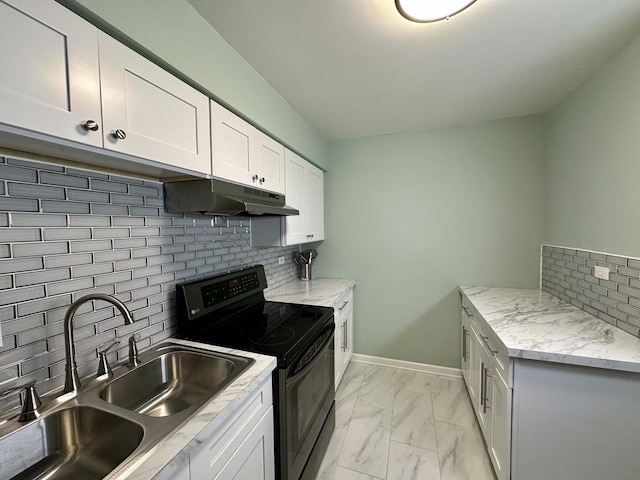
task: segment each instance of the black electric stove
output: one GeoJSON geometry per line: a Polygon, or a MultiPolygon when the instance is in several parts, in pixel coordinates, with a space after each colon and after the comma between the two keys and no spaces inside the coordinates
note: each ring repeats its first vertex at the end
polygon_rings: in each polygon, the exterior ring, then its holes
{"type": "Polygon", "coordinates": [[[180,337],[192,340],[276,356],[280,367],[287,367],[301,352],[317,332],[333,322],[333,308],[264,301],[263,291],[267,285],[266,278],[263,266],[259,265],[247,269],[184,283],[176,285],[178,322],[178,333],[180,337]]]}
{"type": "Polygon", "coordinates": [[[332,308],[265,301],[263,292],[267,285],[264,266],[258,265],[243,270],[184,283],[176,285],[176,303],[178,334],[180,338],[278,357],[278,366],[273,375],[275,430],[275,446],[276,478],[283,480],[314,480],[335,425],[334,378],[334,320],[332,308]]]}

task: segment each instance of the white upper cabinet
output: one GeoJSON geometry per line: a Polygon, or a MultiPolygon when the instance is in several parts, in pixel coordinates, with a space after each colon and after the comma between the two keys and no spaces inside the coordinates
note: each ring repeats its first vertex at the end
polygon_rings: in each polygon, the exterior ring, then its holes
{"type": "Polygon", "coordinates": [[[211,101],[211,133],[213,149],[213,176],[221,178],[245,185],[253,186],[278,193],[284,193],[284,147],[233,113],[215,102],[211,101]]]}
{"type": "Polygon", "coordinates": [[[285,150],[286,201],[288,205],[299,210],[301,215],[295,216],[289,216],[284,219],[285,239],[285,245],[291,245],[319,241],[324,239],[324,201],[323,172],[318,168],[290,150],[285,150]]]}
{"type": "Polygon", "coordinates": [[[305,219],[310,241],[317,241],[324,240],[324,175],[323,171],[309,163],[305,173],[305,219]]]}
{"type": "Polygon", "coordinates": [[[255,153],[252,157],[254,164],[255,173],[258,177],[258,183],[261,188],[280,193],[285,193],[285,148],[279,143],[259,130],[255,129],[255,134],[253,140],[253,148],[255,153]]]}
{"type": "Polygon", "coordinates": [[[27,0],[0,0],[0,64],[3,72],[0,76],[0,123],[22,128],[95,146],[102,146],[100,92],[97,29],[56,2],[27,0]]]}
{"type": "Polygon", "coordinates": [[[213,176],[244,184],[255,184],[256,179],[252,179],[250,157],[250,150],[251,136],[253,127],[245,121],[215,102],[211,101],[211,127],[213,166],[213,176]]]}
{"type": "MultiPolygon", "coordinates": [[[[285,149],[285,190],[286,204],[300,211],[299,215],[288,216],[280,218],[269,217],[252,219],[251,237],[253,246],[283,246],[301,244],[324,240],[324,172],[290,150],[285,149]]],[[[214,176],[215,172],[215,152],[214,154],[214,176]]]]}
{"type": "Polygon", "coordinates": [[[100,75],[102,88],[103,128],[104,147],[111,150],[150,159],[211,175],[211,159],[209,133],[209,101],[206,96],[104,33],[99,32],[100,60],[100,75]]]}

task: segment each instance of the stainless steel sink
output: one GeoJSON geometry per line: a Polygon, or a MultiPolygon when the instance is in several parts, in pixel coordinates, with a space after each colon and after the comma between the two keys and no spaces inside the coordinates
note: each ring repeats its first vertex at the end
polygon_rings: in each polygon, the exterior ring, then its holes
{"type": "Polygon", "coordinates": [[[107,475],[136,449],[142,440],[144,432],[141,426],[112,413],[86,406],[77,406],[56,411],[28,424],[9,435],[0,439],[0,452],[1,478],[22,479],[81,479],[86,480],[101,479],[107,475]]]}
{"type": "Polygon", "coordinates": [[[186,348],[173,346],[159,349],[155,358],[112,381],[100,391],[100,398],[107,402],[140,414],[155,417],[164,417],[177,414],[190,407],[194,407],[213,397],[244,371],[253,361],[245,358],[204,352],[186,348]]]}
{"type": "Polygon", "coordinates": [[[116,473],[126,479],[130,469],[195,412],[253,364],[253,359],[204,350],[174,343],[164,343],[140,354],[140,365],[135,367],[120,365],[113,369],[114,376],[106,385],[104,379],[83,379],[81,389],[71,397],[59,396],[45,403],[42,417],[23,424],[14,419],[0,421],[0,479],[22,480],[31,479],[48,480],[69,479],[94,480],[116,473]]]}

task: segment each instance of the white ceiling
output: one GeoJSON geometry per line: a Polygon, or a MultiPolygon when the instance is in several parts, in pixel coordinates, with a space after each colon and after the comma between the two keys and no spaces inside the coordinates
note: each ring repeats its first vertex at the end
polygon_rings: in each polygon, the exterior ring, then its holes
{"type": "Polygon", "coordinates": [[[545,112],[578,86],[630,40],[640,33],[640,0],[478,0],[467,10],[449,20],[431,24],[411,23],[399,15],[392,0],[188,0],[205,19],[307,120],[329,140],[348,139],[402,131],[412,131],[545,112]]]}

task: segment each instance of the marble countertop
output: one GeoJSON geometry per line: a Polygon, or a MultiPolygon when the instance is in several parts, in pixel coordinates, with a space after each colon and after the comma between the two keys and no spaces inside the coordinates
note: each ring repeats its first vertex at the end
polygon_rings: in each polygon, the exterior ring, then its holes
{"type": "Polygon", "coordinates": [[[276,357],[267,356],[218,346],[213,346],[184,340],[170,339],[171,343],[185,345],[254,359],[255,363],[220,393],[194,413],[185,423],[171,433],[147,454],[106,477],[109,480],[166,480],[176,478],[178,473],[188,466],[189,456],[201,446],[203,439],[199,434],[212,422],[221,425],[235,413],[237,406],[254,393],[265,380],[271,377],[271,373],[276,366],[276,357]]]}
{"type": "Polygon", "coordinates": [[[348,289],[353,288],[356,284],[355,280],[348,279],[326,278],[318,278],[308,281],[294,280],[279,287],[265,292],[265,296],[266,300],[280,302],[324,306],[333,306],[348,289]]]}
{"type": "Polygon", "coordinates": [[[459,289],[468,299],[476,310],[494,331],[507,349],[510,357],[530,359],[640,373],[640,339],[629,334],[541,290],[527,289],[472,287],[463,286],[459,289]]]}

